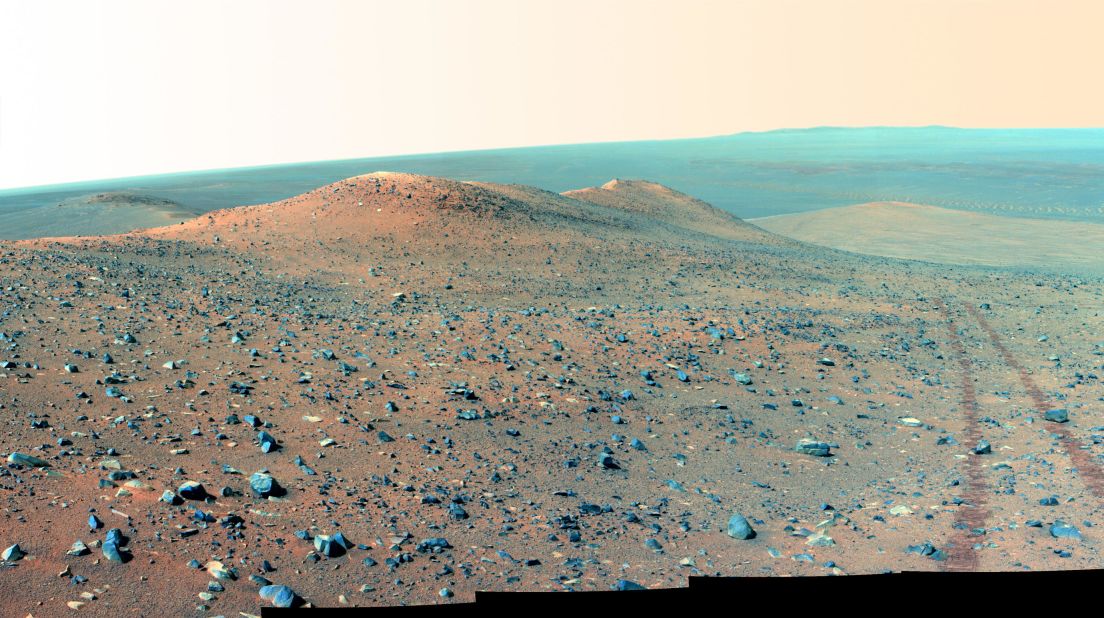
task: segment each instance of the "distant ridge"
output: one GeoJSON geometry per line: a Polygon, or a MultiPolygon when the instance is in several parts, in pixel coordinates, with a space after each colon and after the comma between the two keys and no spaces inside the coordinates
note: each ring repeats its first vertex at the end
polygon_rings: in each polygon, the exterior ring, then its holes
{"type": "Polygon", "coordinates": [[[63,235],[119,233],[142,227],[126,217],[111,216],[107,209],[88,208],[87,215],[59,218],[52,210],[59,202],[92,194],[124,192],[170,199],[196,214],[240,205],[278,202],[376,168],[489,183],[515,183],[557,192],[600,185],[611,178],[641,178],[666,184],[744,219],[882,200],[903,200],[998,214],[1104,222],[1099,196],[1104,188],[1104,129],[1067,129],[849,128],[820,127],[691,139],[549,146],[379,158],[307,162],[245,168],[233,168],[0,191],[0,238],[13,239],[63,235]]]}

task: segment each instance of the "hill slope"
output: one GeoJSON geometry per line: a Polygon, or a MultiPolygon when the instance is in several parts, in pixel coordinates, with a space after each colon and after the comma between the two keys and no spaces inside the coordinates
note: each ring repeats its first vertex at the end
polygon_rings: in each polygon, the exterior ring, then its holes
{"type": "MultiPolygon", "coordinates": [[[[186,223],[133,233],[131,238],[170,239],[209,243],[262,255],[285,271],[300,275],[329,273],[342,280],[360,280],[372,275],[374,281],[396,287],[438,290],[478,271],[478,291],[532,302],[534,289],[558,290],[562,297],[594,302],[614,291],[641,298],[650,281],[671,279],[704,248],[735,250],[725,242],[736,240],[757,246],[787,241],[757,229],[700,202],[651,183],[639,185],[645,190],[603,192],[600,199],[578,199],[576,195],[594,198],[592,193],[561,195],[530,187],[462,182],[410,174],[379,172],[351,178],[278,203],[214,211],[186,223]],[[631,250],[646,243],[658,243],[650,253],[631,250]],[[404,267],[393,267],[397,257],[404,267]]],[[[687,293],[671,286],[670,294],[687,293]]]]}
{"type": "Polygon", "coordinates": [[[614,179],[599,187],[592,187],[564,192],[564,196],[630,212],[666,222],[679,227],[724,238],[769,241],[768,236],[734,216],[702,201],[659,184],[647,181],[614,179]]]}

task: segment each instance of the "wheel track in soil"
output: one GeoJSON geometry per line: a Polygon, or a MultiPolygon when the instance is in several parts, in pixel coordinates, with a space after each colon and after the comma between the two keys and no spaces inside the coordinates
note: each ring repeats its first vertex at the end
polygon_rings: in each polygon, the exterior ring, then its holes
{"type": "MultiPolygon", "coordinates": [[[[991,492],[980,457],[970,455],[966,461],[965,478],[965,489],[960,496],[964,501],[957,512],[954,524],[955,532],[946,550],[947,558],[943,565],[943,571],[978,571],[980,559],[973,546],[977,535],[972,531],[984,528],[989,515],[988,498],[991,492]]],[[[949,303],[943,301],[940,308],[947,324],[950,346],[957,358],[962,378],[960,404],[966,423],[964,436],[971,450],[983,437],[979,418],[980,408],[974,383],[975,374],[974,365],[967,353],[957,330],[957,324],[949,309],[949,303]]],[[[1093,457],[1066,423],[1048,423],[1048,430],[1058,437],[1065,453],[1074,466],[1079,480],[1097,500],[1104,502],[1104,469],[1093,457]]],[[[962,303],[965,311],[985,333],[1004,364],[1014,371],[1039,415],[1045,415],[1046,411],[1055,407],[1032,377],[1031,373],[1016,359],[990,322],[973,305],[962,303]]]]}
{"type": "MultiPolygon", "coordinates": [[[[964,501],[959,507],[956,514],[952,539],[946,550],[947,558],[943,564],[943,569],[949,571],[977,571],[979,564],[979,556],[973,547],[975,535],[973,529],[984,528],[989,516],[988,497],[991,493],[980,457],[972,454],[966,459],[965,488],[960,497],[964,501]]],[[[960,407],[966,421],[964,436],[968,446],[972,449],[983,437],[979,420],[980,409],[974,385],[974,367],[959,336],[956,323],[950,312],[948,303],[944,301],[940,304],[948,329],[950,345],[958,361],[962,378],[960,407]]]]}
{"type": "MultiPolygon", "coordinates": [[[[1104,469],[1084,447],[1084,443],[1075,436],[1068,423],[1059,423],[1047,422],[1048,429],[1059,437],[1066,453],[1075,467],[1080,480],[1098,501],[1104,501],[1104,469]]],[[[986,333],[1006,364],[1016,372],[1020,381],[1034,405],[1036,411],[1041,417],[1048,410],[1056,407],[1037,385],[1031,375],[1007,348],[994,328],[977,309],[969,305],[965,305],[967,311],[977,322],[986,333]]]]}

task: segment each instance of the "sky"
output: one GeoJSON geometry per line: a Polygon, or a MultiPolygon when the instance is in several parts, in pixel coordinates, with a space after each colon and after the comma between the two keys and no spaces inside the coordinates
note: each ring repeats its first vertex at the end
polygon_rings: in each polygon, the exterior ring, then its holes
{"type": "Polygon", "coordinates": [[[1064,0],[671,0],[496,0],[310,1],[0,0],[0,188],[226,167],[532,145],[694,137],[794,127],[940,124],[965,127],[1104,127],[1104,82],[1099,77],[1099,60],[1104,57],[1104,2],[1064,0]]]}

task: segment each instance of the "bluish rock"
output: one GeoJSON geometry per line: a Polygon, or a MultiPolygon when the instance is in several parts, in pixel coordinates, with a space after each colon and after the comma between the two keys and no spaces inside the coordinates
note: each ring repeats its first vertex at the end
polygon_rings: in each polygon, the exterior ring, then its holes
{"type": "Polygon", "coordinates": [[[936,548],[929,542],[918,545],[911,545],[906,548],[906,552],[920,554],[918,555],[924,556],[936,561],[944,561],[947,556],[942,550],[936,548]]]}
{"type": "Polygon", "coordinates": [[[202,484],[194,481],[186,481],[178,487],[177,494],[184,499],[195,500],[204,500],[208,494],[202,484]]]}
{"type": "Polygon", "coordinates": [[[102,546],[102,552],[105,558],[111,561],[120,563],[123,562],[123,558],[117,543],[112,541],[105,541],[102,546]]]}
{"type": "Polygon", "coordinates": [[[118,545],[124,545],[122,531],[118,528],[114,528],[107,531],[105,538],[105,543],[109,542],[114,543],[118,545]]]}
{"type": "Polygon", "coordinates": [[[338,532],[331,536],[334,543],[335,543],[347,550],[352,548],[355,545],[349,541],[343,534],[342,532],[338,532]]]}
{"type": "Polygon", "coordinates": [[[446,549],[453,548],[447,539],[440,537],[426,538],[416,546],[416,551],[420,553],[438,553],[446,549]]]}
{"type": "Polygon", "coordinates": [[[1050,527],[1049,531],[1052,537],[1057,538],[1067,538],[1077,540],[1081,540],[1082,536],[1080,532],[1076,527],[1061,520],[1056,520],[1050,527]]]}
{"type": "Polygon", "coordinates": [[[1048,421],[1059,423],[1065,423],[1069,421],[1068,409],[1053,409],[1045,412],[1044,418],[1048,421]]]}
{"type": "Polygon", "coordinates": [[[831,455],[829,444],[815,440],[809,439],[800,439],[795,447],[796,452],[819,457],[827,457],[831,455]]]}
{"type": "Polygon", "coordinates": [[[746,540],[754,538],[757,535],[745,517],[738,513],[732,515],[727,523],[726,532],[730,537],[741,540],[746,540]]]}
{"type": "Polygon", "coordinates": [[[271,475],[261,472],[256,472],[250,476],[250,488],[257,497],[266,498],[272,496],[279,496],[286,492],[271,475]]]}
{"type": "Polygon", "coordinates": [[[25,553],[18,544],[13,544],[0,553],[0,559],[11,562],[18,561],[26,555],[25,553]]]}
{"type": "Polygon", "coordinates": [[[327,557],[337,557],[345,553],[345,547],[341,544],[335,541],[331,536],[325,535],[316,535],[313,540],[315,549],[321,554],[327,557]]]}
{"type": "Polygon", "coordinates": [[[72,556],[82,556],[91,553],[87,546],[80,540],[76,540],[73,544],[69,550],[67,550],[66,554],[72,556]]]}
{"type": "Polygon", "coordinates": [[[279,446],[275,438],[265,431],[260,431],[257,435],[258,442],[263,453],[268,453],[277,450],[279,446]]]}
{"type": "Polygon", "coordinates": [[[33,456],[17,452],[13,452],[8,455],[7,461],[12,464],[16,464],[31,467],[49,467],[50,465],[47,461],[33,456]]]}
{"type": "Polygon", "coordinates": [[[296,603],[298,598],[295,592],[287,586],[283,585],[267,585],[259,589],[258,593],[261,598],[271,603],[274,607],[281,608],[292,608],[296,603]]]}

